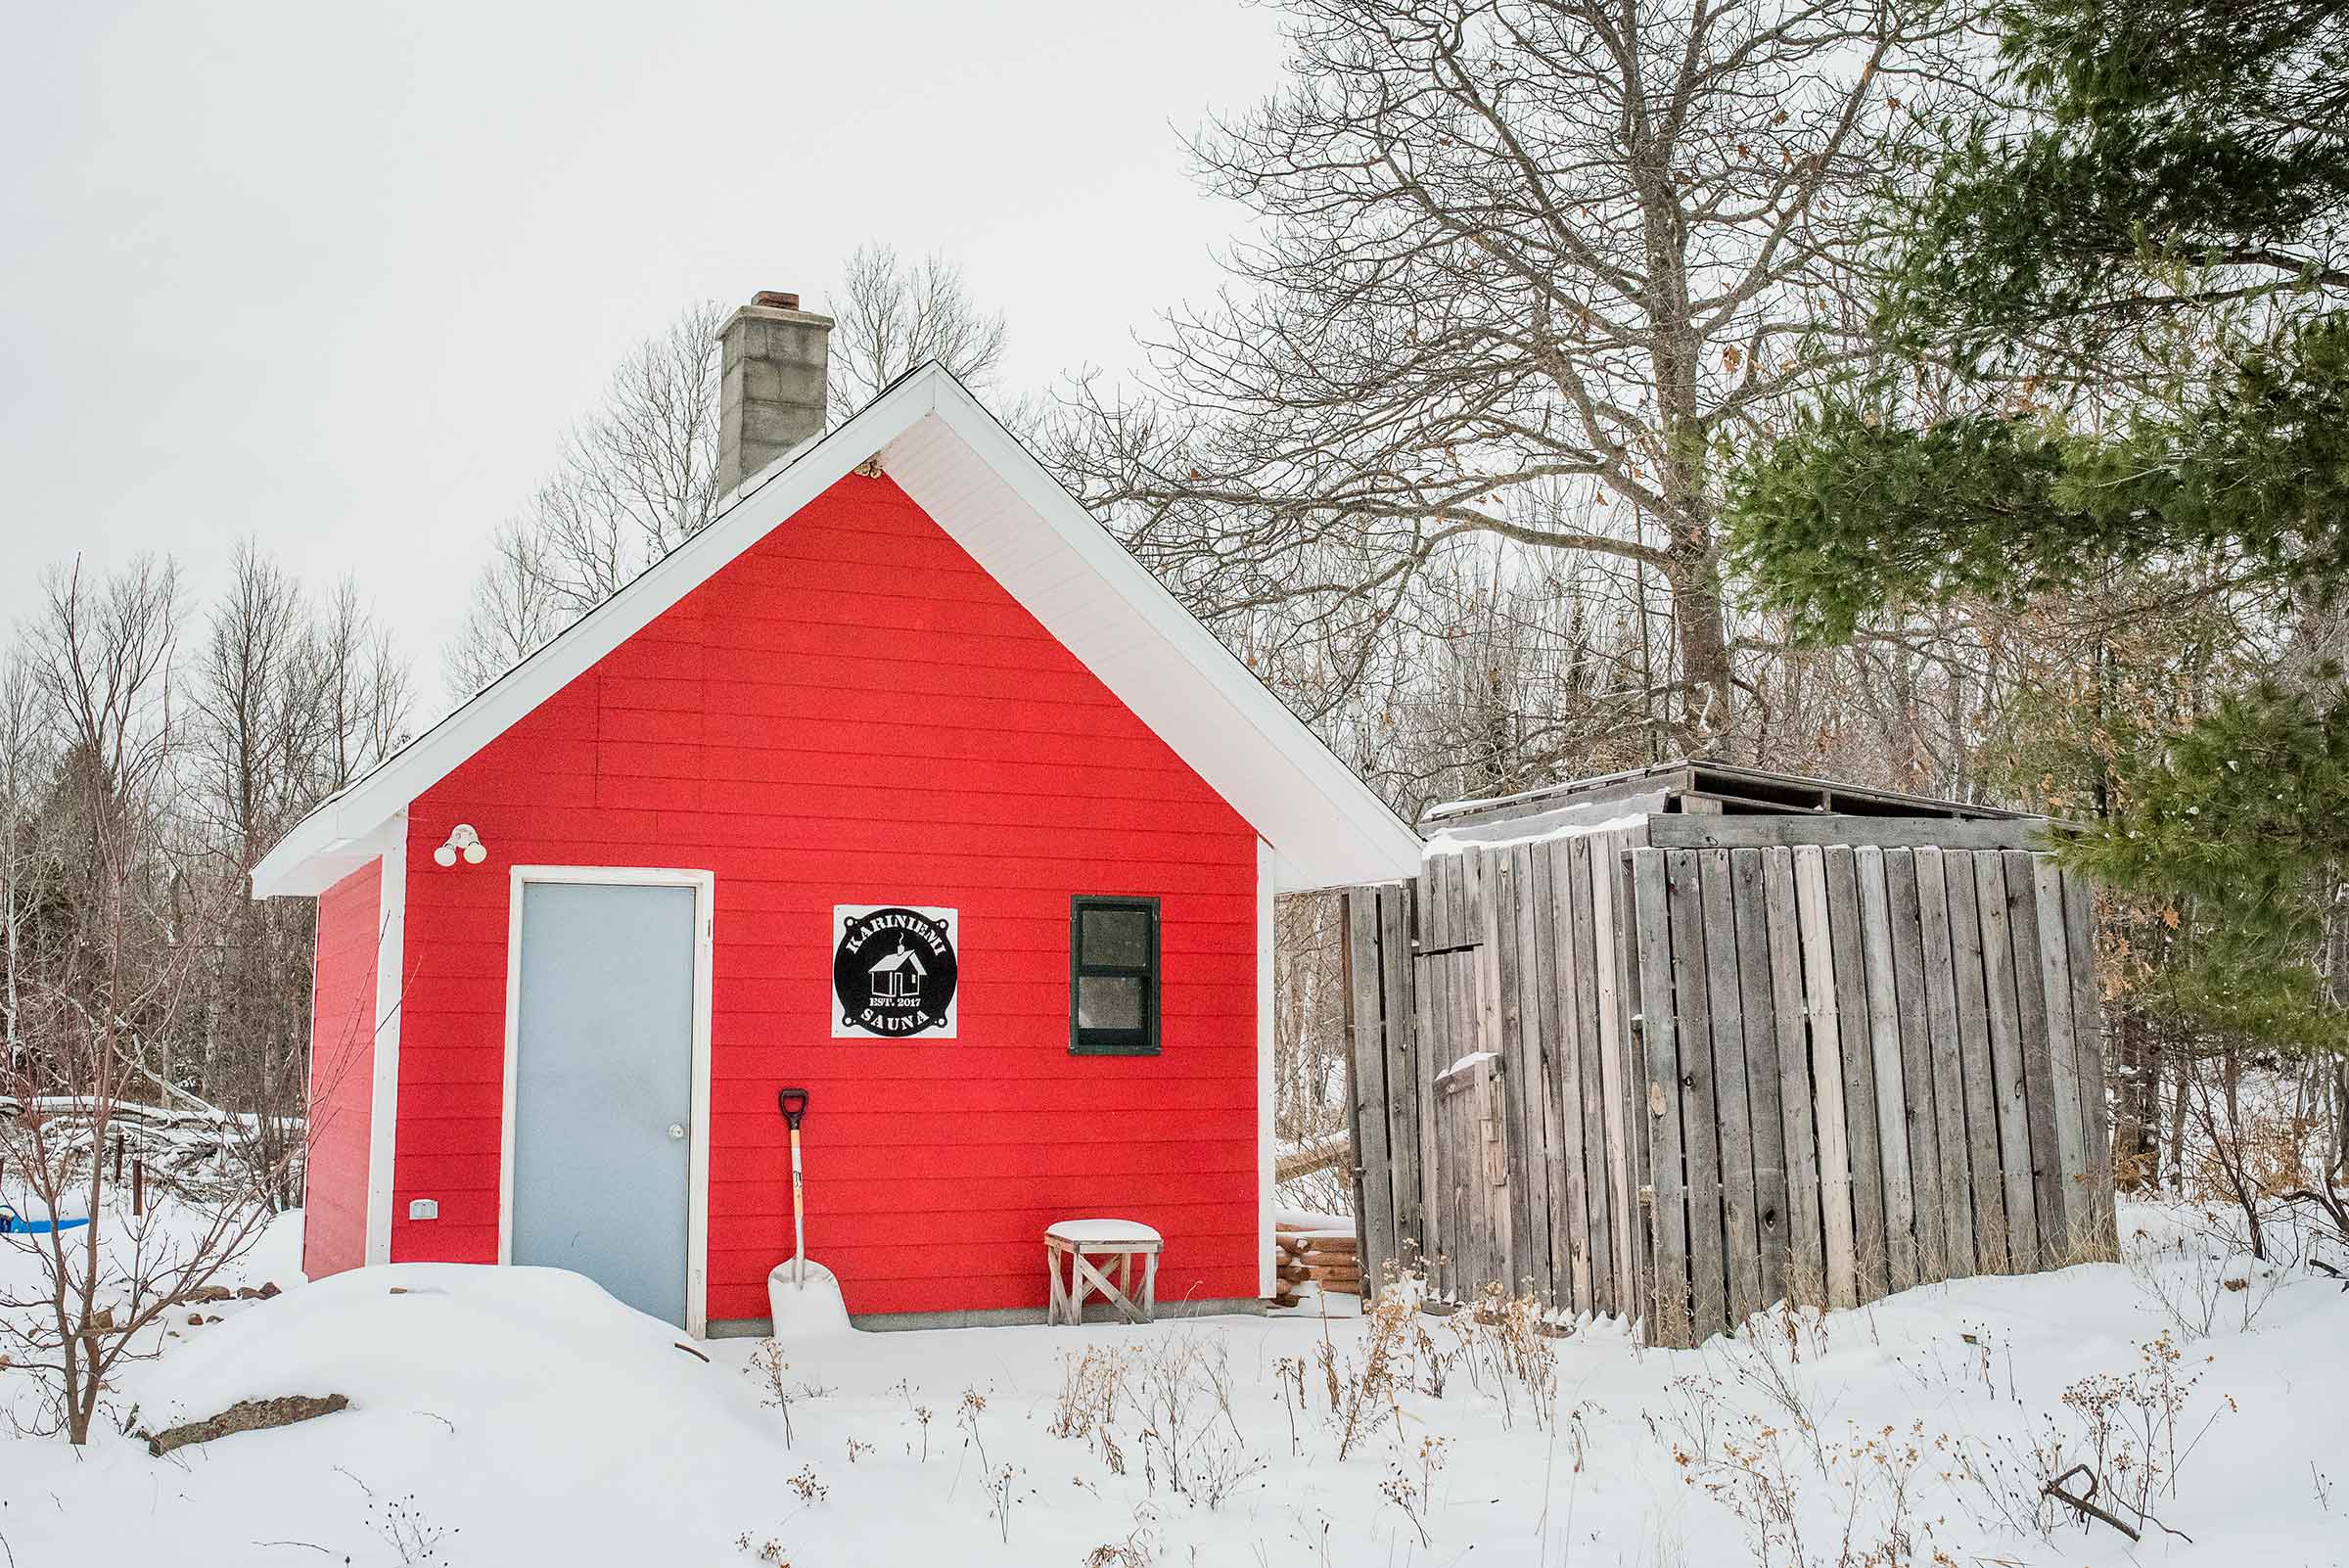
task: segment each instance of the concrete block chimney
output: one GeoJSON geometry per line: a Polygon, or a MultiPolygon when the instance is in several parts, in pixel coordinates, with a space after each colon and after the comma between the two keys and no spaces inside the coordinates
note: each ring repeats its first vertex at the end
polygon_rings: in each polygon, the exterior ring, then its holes
{"type": "Polygon", "coordinates": [[[827,417],[828,335],[835,324],[832,318],[801,311],[797,294],[762,291],[727,320],[718,336],[721,352],[720,428],[716,485],[722,497],[789,449],[823,431],[827,417]]]}

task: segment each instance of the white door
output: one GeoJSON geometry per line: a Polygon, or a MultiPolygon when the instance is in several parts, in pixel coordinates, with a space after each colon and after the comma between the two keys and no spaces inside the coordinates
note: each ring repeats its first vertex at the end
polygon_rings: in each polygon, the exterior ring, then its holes
{"type": "Polygon", "coordinates": [[[521,883],[511,1102],[509,1261],[579,1271],[633,1308],[686,1328],[691,1215],[698,908],[694,886],[527,880],[521,883]]]}

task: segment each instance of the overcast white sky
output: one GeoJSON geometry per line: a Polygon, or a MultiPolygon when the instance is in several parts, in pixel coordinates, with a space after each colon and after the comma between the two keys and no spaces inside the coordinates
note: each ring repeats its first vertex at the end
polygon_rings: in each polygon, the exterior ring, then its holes
{"type": "Polygon", "coordinates": [[[549,4],[77,3],[0,12],[0,621],[25,611],[41,565],[74,556],[103,569],[142,549],[175,553],[194,596],[215,589],[234,541],[249,534],[318,588],[354,573],[413,660],[428,718],[441,702],[439,655],[490,529],[525,498],[620,353],[694,299],[740,302],[760,287],[798,290],[816,307],[845,254],[865,238],[950,254],[1012,330],[1006,390],[1043,384],[1085,362],[1123,368],[1153,312],[1215,288],[1211,257],[1235,219],[1189,184],[1177,132],[1276,86],[1281,52],[1274,16],[1225,0],[760,5],[728,0],[549,4]]]}

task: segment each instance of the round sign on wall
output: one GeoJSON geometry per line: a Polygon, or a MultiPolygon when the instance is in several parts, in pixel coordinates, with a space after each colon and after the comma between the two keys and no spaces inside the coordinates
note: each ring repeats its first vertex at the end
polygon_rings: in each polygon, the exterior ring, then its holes
{"type": "Polygon", "coordinates": [[[906,906],[836,905],[834,911],[833,1038],[954,1038],[958,971],[955,942],[958,926],[956,910],[906,906]]]}

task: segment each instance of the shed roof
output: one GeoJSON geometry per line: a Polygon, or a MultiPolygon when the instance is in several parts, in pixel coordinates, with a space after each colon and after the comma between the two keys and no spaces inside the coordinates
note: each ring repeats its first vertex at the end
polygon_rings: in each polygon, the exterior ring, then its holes
{"type": "Polygon", "coordinates": [[[316,895],[381,853],[413,800],[852,471],[871,459],[1245,819],[1272,848],[1282,891],[1371,883],[1413,874],[1421,858],[1418,837],[1092,517],[950,373],[934,361],[901,378],[842,425],[789,452],[750,481],[711,523],[521,664],[299,822],[253,870],[253,896],[316,895]]]}
{"type": "Polygon", "coordinates": [[[1513,840],[1641,816],[1683,813],[1727,816],[1825,815],[1974,822],[2037,821],[2030,813],[1729,763],[1683,759],[1497,797],[1454,802],[1431,807],[1419,824],[1441,850],[1448,841],[1513,840]]]}

